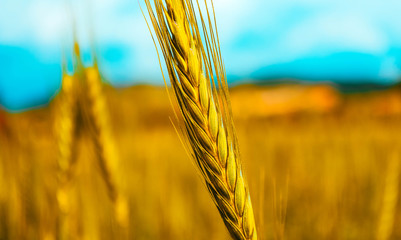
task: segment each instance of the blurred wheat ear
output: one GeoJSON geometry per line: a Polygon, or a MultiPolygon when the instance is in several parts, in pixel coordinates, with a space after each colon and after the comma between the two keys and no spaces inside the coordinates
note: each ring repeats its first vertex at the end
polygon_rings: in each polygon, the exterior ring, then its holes
{"type": "Polygon", "coordinates": [[[76,57],[79,60],[77,66],[79,72],[81,72],[81,76],[85,93],[81,100],[82,101],[81,105],[83,113],[86,119],[85,123],[90,132],[95,148],[99,165],[101,170],[101,174],[107,188],[108,194],[114,206],[114,211],[115,217],[119,225],[126,229],[129,221],[128,216],[128,205],[126,197],[123,195],[117,177],[119,159],[114,139],[111,133],[112,133],[109,116],[109,112],[103,90],[103,85],[97,63],[96,55],[93,51],[94,65],[90,67],[84,67],[80,60],[80,52],[78,43],[75,40],[74,49],[76,57]]]}
{"type": "Polygon", "coordinates": [[[109,115],[104,94],[102,90],[102,83],[98,68],[96,66],[85,68],[85,77],[87,90],[88,94],[86,99],[87,103],[86,106],[89,106],[88,113],[88,125],[91,129],[93,141],[95,145],[99,163],[101,170],[102,177],[107,187],[110,198],[113,201],[116,219],[122,227],[127,227],[128,223],[128,207],[126,198],[122,194],[116,178],[118,159],[115,143],[111,133],[109,115]]]}
{"type": "Polygon", "coordinates": [[[71,191],[69,184],[73,174],[73,166],[77,158],[77,142],[79,133],[87,128],[90,132],[95,148],[99,165],[101,170],[101,175],[106,185],[109,196],[113,204],[114,208],[115,217],[119,225],[125,230],[128,225],[128,205],[127,200],[123,194],[117,180],[118,157],[114,140],[112,137],[108,111],[105,97],[103,91],[101,78],[96,63],[91,67],[84,67],[80,59],[80,52],[78,43],[75,40],[74,47],[74,60],[76,61],[75,72],[73,76],[66,74],[66,66],[63,66],[64,76],[62,80],[62,86],[58,100],[57,110],[55,118],[55,132],[58,138],[59,156],[58,163],[59,171],[58,175],[59,181],[57,196],[58,203],[61,215],[60,224],[60,234],[61,238],[70,235],[70,227],[72,221],[69,217],[69,206],[71,191]]]}
{"type": "Polygon", "coordinates": [[[59,153],[58,160],[58,175],[57,200],[60,213],[59,226],[60,224],[60,238],[63,239],[68,236],[72,235],[71,227],[73,220],[70,215],[70,208],[71,200],[70,202],[71,189],[70,184],[71,176],[73,173],[73,166],[75,162],[76,156],[77,129],[78,125],[77,118],[77,103],[79,94],[78,89],[76,76],[72,76],[65,73],[64,72],[62,80],[62,85],[60,93],[57,100],[54,128],[57,139],[59,153]]]}
{"type": "MultiPolygon", "coordinates": [[[[184,122],[183,133],[195,161],[200,170],[209,191],[231,236],[235,239],[257,239],[253,210],[247,185],[243,175],[236,136],[234,129],[228,94],[225,72],[221,56],[216,24],[212,22],[206,1],[203,13],[197,0],[196,2],[198,10],[195,14],[193,1],[189,0],[154,0],[154,7],[149,0],[145,0],[148,12],[168,69],[171,84],[184,122]],[[196,13],[199,14],[200,22],[196,18],[196,13]],[[199,28],[202,28],[203,41],[199,28]]],[[[213,16],[214,10],[212,2],[213,16]]]]}

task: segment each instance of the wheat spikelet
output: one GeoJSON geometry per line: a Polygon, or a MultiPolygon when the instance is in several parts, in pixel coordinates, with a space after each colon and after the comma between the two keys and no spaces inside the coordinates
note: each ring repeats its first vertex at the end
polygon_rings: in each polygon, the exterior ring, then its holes
{"type": "Polygon", "coordinates": [[[214,201],[227,228],[234,239],[257,239],[257,235],[249,192],[243,176],[230,108],[224,68],[222,62],[218,41],[218,35],[214,33],[212,22],[206,5],[208,28],[205,23],[197,1],[205,42],[203,44],[198,26],[193,4],[191,0],[166,0],[164,4],[162,0],[154,0],[156,16],[149,0],[145,0],[148,11],[168,69],[171,84],[175,94],[185,125],[184,133],[192,150],[193,156],[204,178],[207,187],[214,201]],[[215,83],[217,77],[218,91],[215,83]]]}

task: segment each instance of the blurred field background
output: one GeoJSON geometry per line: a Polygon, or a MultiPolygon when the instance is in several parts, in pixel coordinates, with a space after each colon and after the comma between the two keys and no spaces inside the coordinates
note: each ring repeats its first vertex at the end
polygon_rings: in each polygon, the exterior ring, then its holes
{"type": "MultiPolygon", "coordinates": [[[[229,239],[229,235],[191,159],[188,155],[170,119],[174,119],[173,110],[161,77],[156,52],[136,1],[120,0],[103,0],[91,5],[86,1],[73,1],[72,10],[62,1],[42,0],[22,1],[0,0],[0,239],[229,239]],[[78,40],[82,48],[82,60],[87,67],[91,65],[91,36],[95,39],[94,44],[104,82],[104,94],[110,116],[110,124],[119,159],[117,171],[113,173],[127,201],[127,207],[120,210],[127,215],[127,226],[121,226],[114,217],[114,210],[99,165],[96,147],[87,128],[82,128],[77,139],[77,157],[73,165],[68,206],[70,230],[66,236],[61,234],[61,215],[58,204],[58,145],[54,127],[58,112],[62,74],[61,69],[62,52],[72,44],[71,10],[74,14],[78,40]]],[[[263,1],[214,0],[223,56],[226,66],[234,118],[245,172],[250,189],[260,239],[401,239],[401,201],[399,196],[401,163],[401,35],[400,2],[395,0],[346,1],[342,0],[263,1]]]]}
{"type": "MultiPolygon", "coordinates": [[[[287,239],[375,239],[382,223],[388,228],[389,239],[400,239],[401,202],[397,196],[400,180],[398,176],[399,165],[392,163],[399,160],[400,152],[401,90],[396,88],[366,93],[342,95],[330,85],[281,85],[266,87],[245,86],[232,88],[232,104],[246,173],[250,187],[259,233],[265,239],[281,239],[281,233],[287,239]],[[390,215],[382,221],[382,214],[390,215]],[[394,205],[386,210],[386,204],[394,205]],[[280,230],[281,223],[286,229],[280,230]]],[[[122,235],[113,217],[112,209],[90,139],[84,133],[79,140],[79,155],[74,170],[73,186],[74,238],[91,239],[114,239],[118,236],[133,239],[229,239],[228,235],[194,165],[187,155],[169,119],[173,114],[164,87],[138,86],[125,89],[106,88],[106,94],[112,118],[112,128],[121,157],[120,170],[117,174],[129,199],[129,226],[126,235],[122,235]]],[[[57,202],[54,194],[57,182],[57,147],[52,130],[52,106],[13,115],[1,112],[1,156],[0,239],[55,239],[57,230],[57,202]]]]}

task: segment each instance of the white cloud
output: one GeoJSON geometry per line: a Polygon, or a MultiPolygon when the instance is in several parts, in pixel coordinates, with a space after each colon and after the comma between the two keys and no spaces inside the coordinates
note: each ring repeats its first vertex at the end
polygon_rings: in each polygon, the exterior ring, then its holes
{"type": "Polygon", "coordinates": [[[61,3],[48,0],[39,0],[34,2],[30,2],[23,4],[21,2],[12,4],[10,1],[4,7],[0,8],[0,34],[0,42],[9,44],[26,42],[43,45],[54,44],[55,41],[59,41],[62,32],[65,31],[65,23],[66,15],[61,3]]]}
{"type": "Polygon", "coordinates": [[[285,49],[295,58],[305,55],[309,55],[315,53],[331,53],[337,51],[352,51],[368,53],[379,55],[383,54],[389,49],[389,42],[383,31],[370,20],[362,15],[347,14],[335,12],[330,14],[325,13],[318,15],[303,22],[297,25],[282,38],[283,41],[280,48],[285,49]]]}
{"type": "Polygon", "coordinates": [[[61,41],[64,34],[67,30],[68,11],[66,11],[66,6],[58,2],[47,0],[42,0],[34,3],[29,8],[28,12],[28,16],[26,16],[29,20],[29,26],[34,35],[35,40],[42,45],[54,44],[61,41]]]}

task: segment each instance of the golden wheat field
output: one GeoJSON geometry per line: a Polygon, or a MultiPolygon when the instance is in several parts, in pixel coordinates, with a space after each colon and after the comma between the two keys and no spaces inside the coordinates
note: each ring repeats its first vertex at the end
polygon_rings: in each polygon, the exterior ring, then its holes
{"type": "MultiPolygon", "coordinates": [[[[98,149],[86,127],[79,130],[75,141],[77,151],[69,173],[68,197],[57,195],[59,174],[57,140],[53,126],[56,118],[58,96],[46,107],[17,114],[0,112],[0,239],[229,239],[229,235],[193,161],[186,151],[172,123],[174,114],[165,89],[161,87],[138,86],[124,89],[105,88],[105,101],[110,113],[109,128],[120,161],[111,173],[127,202],[112,204],[102,165],[98,161],[98,149]],[[58,207],[63,202],[65,214],[58,207]]],[[[401,203],[399,199],[401,142],[399,135],[401,131],[401,93],[398,88],[357,94],[340,94],[334,87],[323,85],[282,85],[263,87],[249,85],[232,88],[230,94],[243,164],[251,195],[259,239],[401,239],[401,203]]]]}

